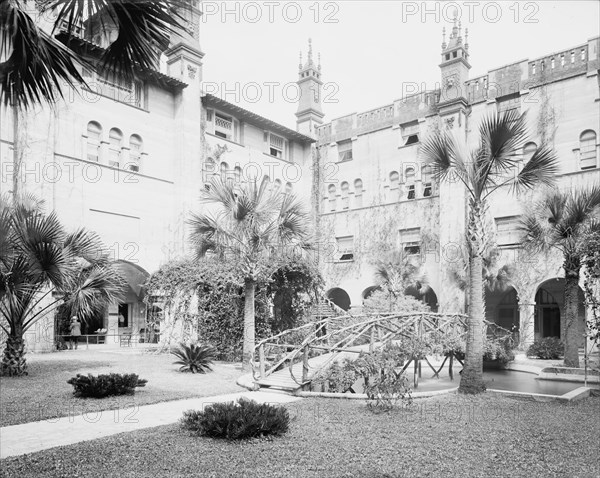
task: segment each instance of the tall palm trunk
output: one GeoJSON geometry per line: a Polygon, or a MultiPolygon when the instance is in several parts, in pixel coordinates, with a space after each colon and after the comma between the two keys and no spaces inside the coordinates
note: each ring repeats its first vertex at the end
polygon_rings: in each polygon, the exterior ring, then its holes
{"type": "Polygon", "coordinates": [[[483,277],[483,256],[485,241],[485,227],[483,220],[486,208],[486,204],[480,200],[470,199],[469,221],[467,231],[467,238],[470,246],[469,261],[469,310],[465,360],[465,365],[463,370],[459,387],[459,392],[473,394],[484,392],[486,388],[483,379],[483,327],[485,311],[483,277]]]}
{"type": "Polygon", "coordinates": [[[463,393],[474,394],[484,392],[486,388],[483,379],[483,318],[484,314],[483,283],[482,271],[483,261],[480,255],[476,254],[471,256],[470,261],[470,268],[469,291],[470,301],[466,347],[465,366],[463,370],[459,387],[459,391],[463,393]]]}
{"type": "Polygon", "coordinates": [[[242,369],[249,372],[251,368],[251,362],[253,358],[253,353],[255,345],[255,295],[256,283],[253,278],[246,278],[244,285],[245,294],[244,303],[244,329],[243,348],[242,369]]]}
{"type": "Polygon", "coordinates": [[[580,261],[578,257],[567,257],[564,264],[565,276],[565,312],[564,323],[562,329],[564,333],[563,341],[565,350],[564,355],[564,364],[568,367],[579,367],[579,343],[580,339],[579,320],[579,306],[578,297],[579,287],[580,261]]]}
{"type": "Polygon", "coordinates": [[[27,365],[25,358],[25,343],[22,330],[11,330],[11,333],[8,335],[3,356],[0,365],[0,375],[5,376],[20,376],[28,374],[27,365]]]}

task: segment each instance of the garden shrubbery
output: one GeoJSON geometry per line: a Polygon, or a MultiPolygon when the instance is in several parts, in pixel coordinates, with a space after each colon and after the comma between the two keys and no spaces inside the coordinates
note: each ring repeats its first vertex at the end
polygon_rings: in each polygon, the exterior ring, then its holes
{"type": "Polygon", "coordinates": [[[223,438],[229,440],[235,440],[276,435],[280,435],[288,431],[289,423],[289,413],[284,407],[258,403],[252,400],[241,398],[237,402],[217,403],[210,405],[202,411],[190,410],[185,412],[181,422],[184,428],[197,434],[214,438],[223,438]]]}
{"type": "Polygon", "coordinates": [[[532,356],[541,359],[560,359],[564,353],[564,344],[556,337],[547,337],[536,341],[527,349],[527,356],[532,356]]]}
{"type": "MultiPolygon", "coordinates": [[[[169,328],[185,330],[190,335],[178,338],[184,341],[197,338],[205,343],[210,343],[215,349],[215,360],[232,361],[241,361],[244,329],[244,288],[243,273],[239,261],[208,259],[201,261],[189,261],[185,260],[168,263],[151,276],[146,286],[148,291],[147,297],[159,296],[165,298],[164,308],[168,313],[170,322],[164,327],[168,334],[169,328]]],[[[295,327],[313,302],[314,290],[321,280],[315,267],[308,262],[293,261],[279,268],[268,277],[258,276],[255,297],[255,323],[257,340],[263,339],[290,327],[295,327]],[[271,315],[271,302],[273,306],[273,315],[271,315]]]]}
{"type": "Polygon", "coordinates": [[[135,393],[135,387],[144,387],[148,381],[139,378],[137,374],[120,374],[112,373],[110,374],[103,374],[96,376],[90,374],[86,375],[78,374],[74,377],[68,380],[67,383],[73,385],[74,389],[74,395],[77,397],[90,398],[102,398],[110,396],[127,395],[131,395],[135,393]]]}

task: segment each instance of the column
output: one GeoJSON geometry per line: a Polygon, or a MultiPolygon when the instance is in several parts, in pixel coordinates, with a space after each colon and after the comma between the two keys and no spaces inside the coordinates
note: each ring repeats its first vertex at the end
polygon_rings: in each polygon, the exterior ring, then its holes
{"type": "Polygon", "coordinates": [[[533,343],[535,330],[535,304],[534,297],[528,297],[525,299],[519,299],[519,306],[520,319],[519,330],[519,348],[525,350],[533,343]]]}

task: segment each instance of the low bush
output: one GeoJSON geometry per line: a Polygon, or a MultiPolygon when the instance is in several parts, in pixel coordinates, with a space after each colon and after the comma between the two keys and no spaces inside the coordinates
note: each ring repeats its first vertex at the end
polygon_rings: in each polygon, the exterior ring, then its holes
{"type": "Polygon", "coordinates": [[[139,378],[137,374],[120,374],[112,373],[110,374],[103,374],[96,376],[90,374],[86,375],[78,374],[74,377],[68,380],[67,383],[73,385],[74,389],[74,395],[77,397],[90,398],[102,398],[110,396],[127,395],[131,395],[135,393],[135,387],[144,387],[148,381],[139,378]]]}
{"type": "Polygon", "coordinates": [[[203,374],[213,370],[211,366],[216,358],[216,351],[213,347],[194,344],[181,344],[170,352],[180,359],[173,363],[181,366],[179,370],[183,372],[189,371],[193,373],[199,373],[203,374]]]}
{"type": "Polygon", "coordinates": [[[258,403],[252,400],[241,398],[236,402],[216,403],[206,407],[203,411],[189,410],[184,413],[181,423],[184,428],[197,434],[214,438],[223,438],[229,440],[235,440],[274,435],[280,435],[286,432],[289,426],[289,413],[284,407],[258,403]]]}
{"type": "Polygon", "coordinates": [[[504,337],[506,338],[494,339],[487,338],[484,344],[484,352],[483,361],[492,361],[496,360],[500,364],[504,365],[514,360],[515,356],[511,344],[510,337],[504,337]]]}
{"type": "Polygon", "coordinates": [[[339,393],[343,393],[349,390],[360,377],[359,373],[357,371],[353,361],[345,360],[340,363],[336,362],[320,372],[312,381],[314,385],[326,384],[328,392],[339,393]]]}
{"type": "Polygon", "coordinates": [[[536,341],[527,349],[527,356],[532,356],[541,359],[560,359],[564,353],[564,344],[556,337],[547,337],[536,341]]]}

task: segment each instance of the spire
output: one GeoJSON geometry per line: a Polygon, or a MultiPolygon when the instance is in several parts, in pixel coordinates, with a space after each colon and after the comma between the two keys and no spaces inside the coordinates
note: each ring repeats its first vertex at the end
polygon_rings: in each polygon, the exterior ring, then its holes
{"type": "Polygon", "coordinates": [[[299,70],[302,70],[303,65],[302,62],[302,51],[300,51],[299,56],[299,70]]]}
{"type": "Polygon", "coordinates": [[[446,40],[446,29],[447,28],[443,27],[443,38],[442,49],[445,49],[447,45],[446,40]]]}
{"type": "Polygon", "coordinates": [[[311,65],[313,62],[312,53],[313,55],[312,46],[312,40],[310,37],[308,40],[309,45],[308,56],[308,65],[311,65]]]}
{"type": "Polygon", "coordinates": [[[458,35],[458,27],[457,29],[458,14],[456,8],[454,12],[453,26],[452,31],[451,38],[456,38],[458,35]]]}
{"type": "Polygon", "coordinates": [[[459,20],[458,27],[458,44],[461,44],[462,42],[462,26],[460,21],[459,20]]]}
{"type": "Polygon", "coordinates": [[[318,70],[321,71],[321,54],[319,51],[318,56],[318,70]]]}
{"type": "Polygon", "coordinates": [[[466,28],[465,31],[465,50],[467,50],[469,49],[468,40],[468,28],[466,28]]]}

